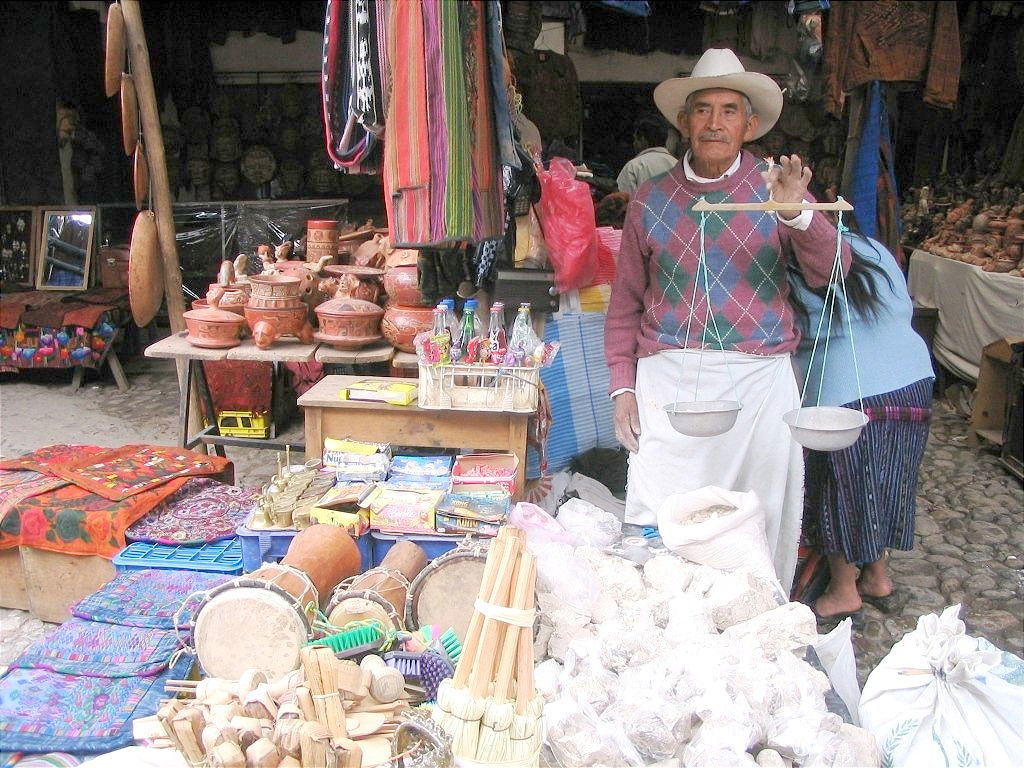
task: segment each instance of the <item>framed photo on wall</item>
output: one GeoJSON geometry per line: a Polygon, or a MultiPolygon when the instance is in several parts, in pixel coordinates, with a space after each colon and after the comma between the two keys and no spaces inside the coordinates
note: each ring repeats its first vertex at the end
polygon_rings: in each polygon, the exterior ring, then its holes
{"type": "Polygon", "coordinates": [[[96,220],[96,209],[84,207],[75,209],[47,209],[42,213],[41,231],[36,268],[36,288],[42,290],[86,290],[89,286],[90,268],[96,220]]]}
{"type": "Polygon", "coordinates": [[[34,268],[40,216],[39,209],[27,206],[12,207],[0,207],[0,284],[20,286],[32,286],[34,281],[34,268]]]}

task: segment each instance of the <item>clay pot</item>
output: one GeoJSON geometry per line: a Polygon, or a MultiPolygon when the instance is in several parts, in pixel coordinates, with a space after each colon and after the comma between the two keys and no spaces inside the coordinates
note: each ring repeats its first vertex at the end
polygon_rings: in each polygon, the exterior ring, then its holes
{"type": "Polygon", "coordinates": [[[418,268],[413,265],[391,268],[384,273],[384,285],[385,291],[390,301],[403,306],[427,307],[432,305],[428,302],[418,288],[418,268]]]}
{"type": "Polygon", "coordinates": [[[381,281],[384,271],[373,267],[362,267],[351,265],[333,265],[325,267],[325,271],[334,281],[335,296],[343,281],[347,290],[347,295],[357,299],[377,303],[381,293],[381,281]]]}
{"type": "Polygon", "coordinates": [[[387,237],[380,234],[374,234],[371,239],[366,240],[353,251],[350,260],[353,265],[380,268],[384,267],[388,245],[387,237]]]}
{"type": "Polygon", "coordinates": [[[343,286],[336,297],[318,306],[315,310],[319,321],[320,330],[313,335],[317,340],[325,342],[338,349],[358,349],[381,339],[380,326],[384,310],[374,303],[347,295],[347,287],[343,286]]]}
{"type": "Polygon", "coordinates": [[[250,277],[251,293],[246,306],[250,308],[294,308],[301,300],[300,288],[301,282],[299,278],[282,274],[259,275],[250,277]]]}
{"type": "Polygon", "coordinates": [[[323,292],[320,272],[326,265],[327,257],[321,257],[319,261],[313,263],[296,260],[279,260],[274,263],[272,268],[281,274],[299,279],[299,294],[310,310],[329,298],[329,294],[323,292]]]}
{"type": "Polygon", "coordinates": [[[377,232],[374,227],[371,220],[367,220],[364,225],[356,229],[341,233],[337,237],[337,254],[344,261],[350,261],[353,254],[362,244],[372,239],[377,232]]]}
{"type": "Polygon", "coordinates": [[[381,325],[382,331],[386,339],[395,347],[406,352],[415,352],[414,341],[416,335],[422,332],[429,331],[433,325],[433,307],[411,307],[388,303],[381,325]]]}
{"type": "Polygon", "coordinates": [[[305,257],[307,262],[317,263],[323,256],[328,256],[332,262],[336,257],[338,237],[337,232],[338,222],[333,220],[308,220],[307,227],[305,257]]]}
{"type": "Polygon", "coordinates": [[[183,315],[188,332],[185,338],[191,345],[204,348],[228,348],[236,346],[240,343],[240,334],[245,321],[239,314],[218,308],[222,291],[211,290],[207,297],[207,307],[188,311],[183,315]]]}
{"type": "MultiPolygon", "coordinates": [[[[218,305],[220,309],[236,313],[240,316],[244,314],[244,308],[248,301],[249,295],[249,291],[233,285],[226,288],[216,283],[210,285],[208,290],[212,292],[215,288],[223,291],[218,305]]],[[[193,308],[195,308],[195,302],[193,302],[193,308]]]]}
{"type": "Polygon", "coordinates": [[[300,302],[298,307],[289,309],[254,308],[248,305],[245,309],[245,321],[251,330],[256,346],[261,349],[266,349],[283,336],[295,336],[305,345],[313,342],[313,329],[308,319],[308,311],[305,305],[300,302]]]}

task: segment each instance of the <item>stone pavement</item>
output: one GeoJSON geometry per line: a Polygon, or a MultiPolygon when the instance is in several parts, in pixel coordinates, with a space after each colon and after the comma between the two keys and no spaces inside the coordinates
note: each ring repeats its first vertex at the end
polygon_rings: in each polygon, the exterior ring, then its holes
{"type": "MultiPolygon", "coordinates": [[[[868,604],[855,622],[855,644],[861,681],[901,636],[916,626],[918,617],[960,601],[969,632],[984,636],[999,647],[1024,656],[1024,529],[1021,525],[1024,497],[1020,482],[1006,472],[993,454],[967,446],[967,419],[943,400],[937,405],[919,487],[915,550],[892,553],[891,566],[897,593],[879,606],[868,604]]],[[[112,382],[91,373],[84,388],[74,394],[67,386],[71,373],[36,373],[29,379],[0,375],[0,455],[14,456],[53,442],[94,443],[113,447],[132,442],[173,443],[176,435],[177,391],[173,365],[167,361],[133,360],[126,365],[132,385],[130,392],[120,394],[112,382]]],[[[22,611],[0,610],[0,664],[8,662],[49,628],[22,611]]],[[[237,482],[261,485],[274,470],[273,452],[228,448],[229,457],[235,461],[237,482]]]]}

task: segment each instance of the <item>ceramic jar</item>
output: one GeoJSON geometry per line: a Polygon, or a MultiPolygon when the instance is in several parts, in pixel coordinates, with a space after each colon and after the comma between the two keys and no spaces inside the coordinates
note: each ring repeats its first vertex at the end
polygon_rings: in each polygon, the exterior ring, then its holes
{"type": "Polygon", "coordinates": [[[414,339],[418,333],[430,331],[433,325],[433,307],[410,307],[389,303],[384,314],[381,327],[385,338],[394,346],[402,351],[411,353],[415,352],[414,339]]]}
{"type": "Polygon", "coordinates": [[[338,236],[337,232],[338,222],[331,220],[307,220],[305,257],[307,262],[317,263],[323,256],[328,256],[331,262],[337,257],[338,236]]]}
{"type": "Polygon", "coordinates": [[[342,286],[336,297],[320,305],[316,309],[320,329],[313,337],[341,350],[358,349],[381,339],[380,326],[384,310],[376,304],[347,295],[346,286],[342,286]]]}
{"type": "Polygon", "coordinates": [[[384,267],[387,253],[389,247],[388,240],[383,234],[372,234],[372,238],[362,242],[352,253],[350,261],[353,265],[380,268],[384,267]]]}
{"type": "Polygon", "coordinates": [[[211,290],[207,296],[208,307],[186,311],[183,316],[188,332],[185,338],[193,346],[204,348],[228,348],[237,346],[240,342],[240,336],[245,320],[238,313],[217,308],[223,291],[211,290]]]}
{"type": "Polygon", "coordinates": [[[324,270],[336,282],[335,295],[340,288],[344,287],[352,298],[377,303],[381,293],[381,281],[384,271],[373,267],[362,267],[351,265],[329,265],[324,270]]]}
{"type": "Polygon", "coordinates": [[[266,349],[282,336],[293,335],[305,344],[313,343],[313,330],[309,320],[309,310],[300,297],[300,278],[281,274],[251,276],[252,293],[244,310],[245,320],[250,328],[256,344],[260,349],[266,349]]]}
{"type": "Polygon", "coordinates": [[[416,264],[389,268],[384,275],[384,285],[385,291],[390,301],[399,305],[414,307],[428,307],[433,305],[421,294],[418,285],[418,268],[416,264]]]}
{"type": "MultiPolygon", "coordinates": [[[[208,290],[208,294],[216,288],[222,291],[218,305],[220,309],[236,313],[240,316],[244,314],[244,308],[248,301],[249,296],[249,292],[248,288],[243,289],[236,285],[232,285],[225,287],[215,283],[210,285],[208,290]]],[[[197,302],[193,302],[193,308],[195,308],[197,302]]]]}
{"type": "Polygon", "coordinates": [[[376,231],[372,225],[372,221],[368,220],[363,226],[355,230],[343,233],[337,237],[337,255],[340,257],[341,263],[351,263],[352,257],[356,250],[364,243],[374,238],[376,231]]]}

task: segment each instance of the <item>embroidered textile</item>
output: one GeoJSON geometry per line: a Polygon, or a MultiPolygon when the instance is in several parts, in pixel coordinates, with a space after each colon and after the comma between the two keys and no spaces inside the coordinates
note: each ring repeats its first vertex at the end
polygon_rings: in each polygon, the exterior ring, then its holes
{"type": "Polygon", "coordinates": [[[88,457],[67,463],[51,464],[47,472],[60,476],[79,487],[115,502],[153,488],[176,477],[219,474],[231,464],[227,459],[172,447],[141,444],[124,446],[101,455],[88,457]]]}
{"type": "MultiPolygon", "coordinates": [[[[99,590],[80,601],[71,608],[72,615],[79,618],[127,626],[172,629],[174,614],[191,593],[210,589],[230,579],[227,575],[178,570],[147,569],[121,573],[99,590]]],[[[183,612],[182,624],[190,622],[192,609],[183,612]]]]}
{"type": "Polygon", "coordinates": [[[111,449],[97,446],[54,444],[15,458],[0,461],[0,470],[27,469],[47,473],[50,465],[64,464],[87,457],[101,455],[111,449]]]}
{"type": "Polygon", "coordinates": [[[77,486],[70,484],[26,498],[7,511],[0,522],[0,550],[23,546],[70,554],[97,555],[110,559],[127,545],[125,534],[127,528],[184,485],[188,478],[181,477],[169,480],[161,479],[163,484],[115,502],[77,486]]]}
{"type": "Polygon", "coordinates": [[[0,520],[15,506],[23,500],[47,491],[55,489],[66,484],[63,479],[51,477],[31,470],[0,470],[0,520]]]}
{"type": "Polygon", "coordinates": [[[159,675],[108,679],[61,674],[39,669],[11,669],[0,678],[0,741],[7,750],[30,752],[63,751],[87,753],[107,752],[133,743],[132,720],[155,714],[163,697],[165,680],[185,678],[192,665],[192,657],[184,655],[175,665],[159,675]]]}
{"type": "Polygon", "coordinates": [[[174,630],[135,627],[71,618],[57,629],[31,646],[11,664],[12,668],[48,670],[55,673],[104,678],[145,677],[158,674],[167,668],[173,654],[181,646],[174,630]]]}
{"type": "Polygon", "coordinates": [[[189,545],[210,543],[234,536],[238,526],[244,523],[253,510],[260,492],[258,488],[244,488],[223,484],[209,478],[189,478],[185,485],[129,528],[126,535],[129,540],[171,545],[189,545]]]}

